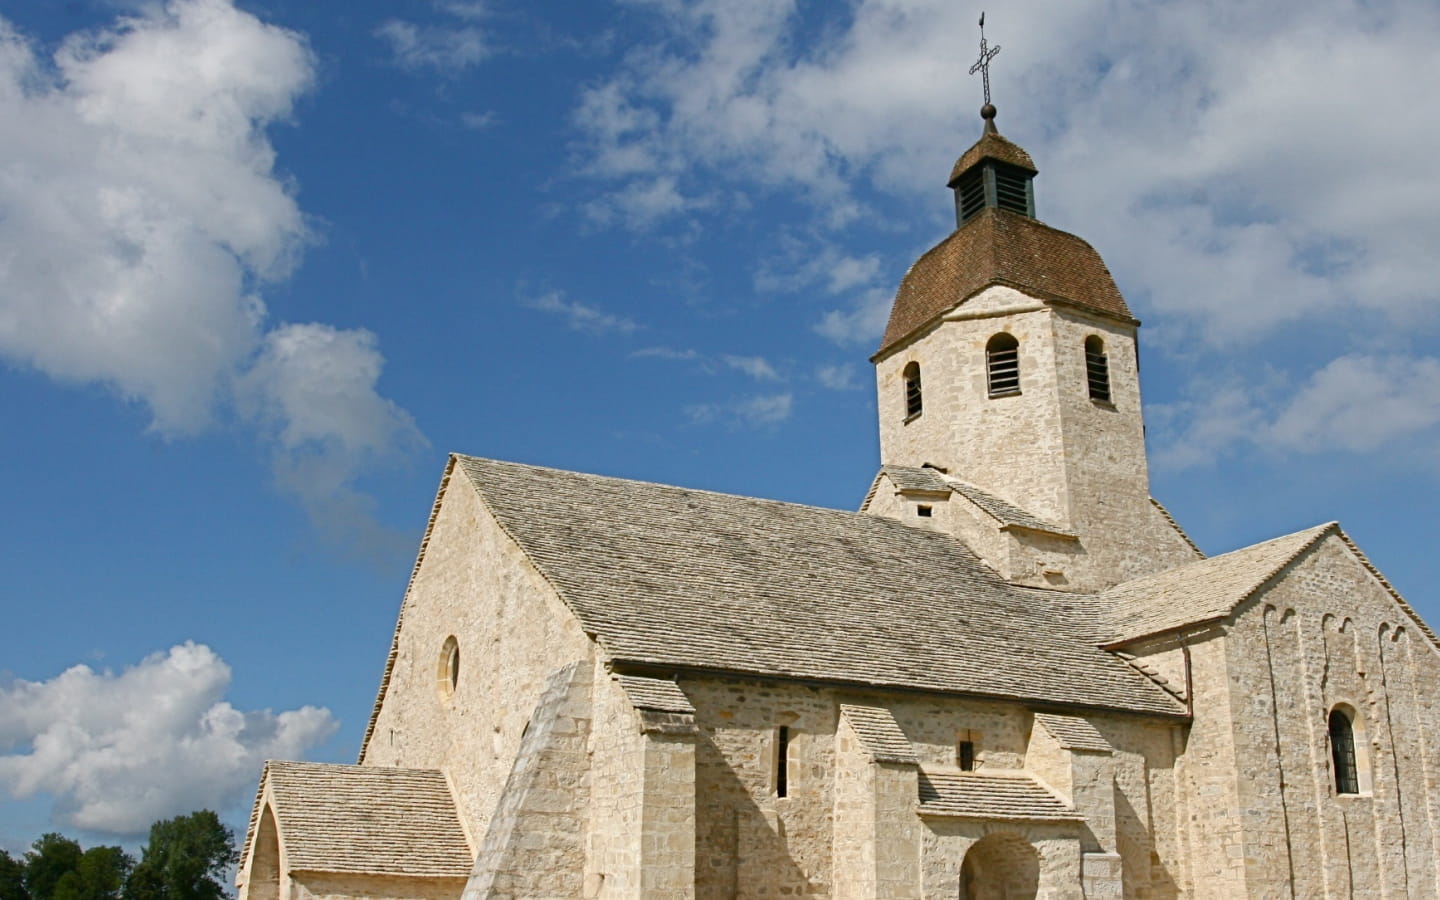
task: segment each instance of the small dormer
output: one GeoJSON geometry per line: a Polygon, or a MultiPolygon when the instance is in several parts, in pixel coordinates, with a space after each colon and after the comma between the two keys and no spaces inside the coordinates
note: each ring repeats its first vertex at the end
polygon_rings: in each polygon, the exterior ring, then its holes
{"type": "Polygon", "coordinates": [[[948,186],[954,191],[957,227],[961,226],[987,208],[999,208],[1035,219],[1033,179],[1038,172],[1029,154],[1022,148],[1000,135],[995,125],[996,108],[987,103],[981,112],[986,124],[982,138],[961,156],[952,170],[948,186]]]}

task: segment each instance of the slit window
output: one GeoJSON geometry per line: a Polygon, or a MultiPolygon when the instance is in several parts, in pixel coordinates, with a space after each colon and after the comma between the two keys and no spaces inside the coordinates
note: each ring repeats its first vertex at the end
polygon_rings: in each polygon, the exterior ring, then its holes
{"type": "Polygon", "coordinates": [[[1093,400],[1105,403],[1111,402],[1110,380],[1108,369],[1108,360],[1102,339],[1093,335],[1086,338],[1084,345],[1089,396],[1093,400]]]}
{"type": "Polygon", "coordinates": [[[969,740],[963,740],[958,743],[957,755],[959,768],[963,771],[969,772],[975,770],[975,745],[973,741],[969,740]]]}
{"type": "Polygon", "coordinates": [[[788,726],[779,726],[776,735],[776,764],[775,793],[777,797],[788,797],[788,762],[790,735],[788,726]]]}
{"type": "Polygon", "coordinates": [[[906,418],[911,419],[919,416],[923,409],[923,402],[920,369],[918,362],[911,362],[905,368],[903,374],[905,397],[906,418]]]}
{"type": "Polygon", "coordinates": [[[1020,345],[1015,337],[1007,333],[1001,333],[992,337],[986,345],[987,379],[989,396],[996,397],[1020,394],[1020,379],[1018,349],[1020,345]]]}
{"type": "Polygon", "coordinates": [[[1360,794],[1353,723],[1343,710],[1335,709],[1329,714],[1328,727],[1334,771],[1336,794],[1360,794]]]}

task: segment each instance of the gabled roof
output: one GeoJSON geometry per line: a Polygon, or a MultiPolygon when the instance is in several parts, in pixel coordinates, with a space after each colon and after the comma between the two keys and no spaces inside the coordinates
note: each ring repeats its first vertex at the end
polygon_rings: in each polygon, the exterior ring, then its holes
{"type": "Polygon", "coordinates": [[[1073,636],[1063,622],[1007,584],[955,538],[875,516],[459,456],[455,463],[508,535],[518,544],[617,667],[701,670],[1017,699],[1043,704],[1097,707],[1171,716],[1184,715],[1183,706],[1119,659],[1073,636]]]}
{"type": "Polygon", "coordinates": [[[1081,814],[1032,778],[1021,773],[1010,775],[996,775],[962,772],[921,771],[918,781],[920,805],[919,812],[923,815],[1025,821],[1073,821],[1084,819],[1081,814]]]}
{"type": "MultiPolygon", "coordinates": [[[[475,856],[469,847],[445,777],[440,771],[273,761],[267,763],[261,781],[262,797],[267,783],[289,870],[458,878],[467,878],[475,856]]],[[[253,822],[259,815],[258,800],[253,822]]]]}
{"type": "Polygon", "coordinates": [[[1007,285],[1044,301],[1062,302],[1130,322],[1135,321],[1100,255],[1080,237],[1052,228],[1027,216],[993,207],[982,210],[915,262],[901,281],[877,356],[883,354],[911,334],[991,285],[1007,285]]]}
{"type": "MultiPolygon", "coordinates": [[[[900,492],[957,493],[968,500],[1002,527],[1019,527],[1064,536],[1074,537],[1074,532],[1059,525],[1049,522],[979,488],[929,467],[916,467],[888,464],[881,466],[880,474],[888,478],[900,492]]],[[[861,511],[867,508],[874,491],[873,487],[861,511]]]]}
{"type": "Polygon", "coordinates": [[[919,760],[911,743],[900,728],[890,711],[884,707],[842,703],[839,708],[841,716],[847,720],[866,751],[874,761],[901,764],[918,764],[919,760]]]}
{"type": "Polygon", "coordinates": [[[1099,752],[1113,752],[1113,747],[1090,722],[1080,717],[1046,713],[1035,713],[1033,719],[1051,735],[1063,749],[1099,752]]]}
{"type": "Polygon", "coordinates": [[[1122,583],[1099,595],[1098,600],[1112,618],[1116,644],[1182,627],[1213,621],[1226,617],[1241,603],[1327,533],[1339,530],[1333,522],[1122,583]]]}

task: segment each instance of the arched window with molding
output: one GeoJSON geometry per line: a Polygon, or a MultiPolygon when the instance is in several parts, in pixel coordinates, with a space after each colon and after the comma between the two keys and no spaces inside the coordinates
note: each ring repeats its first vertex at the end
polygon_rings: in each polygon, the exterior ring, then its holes
{"type": "Polygon", "coordinates": [[[906,419],[912,419],[921,415],[923,408],[923,402],[920,367],[918,363],[912,361],[904,368],[903,373],[906,419]]]}
{"type": "Polygon", "coordinates": [[[1107,404],[1111,402],[1110,378],[1108,368],[1108,361],[1103,340],[1099,336],[1091,335],[1084,342],[1088,388],[1090,399],[1107,404]]]}
{"type": "Polygon", "coordinates": [[[1332,757],[1336,794],[1360,794],[1360,780],[1354,724],[1352,718],[1343,708],[1338,707],[1329,712],[1328,729],[1332,757]]]}
{"type": "Polygon", "coordinates": [[[989,397],[1013,395],[1021,393],[1018,350],[1020,342],[1012,335],[1002,332],[991,337],[986,346],[987,380],[989,397]]]}

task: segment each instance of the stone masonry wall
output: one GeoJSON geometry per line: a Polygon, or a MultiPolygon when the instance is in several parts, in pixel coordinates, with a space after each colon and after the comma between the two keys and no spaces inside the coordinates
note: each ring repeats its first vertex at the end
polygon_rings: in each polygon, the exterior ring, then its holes
{"type": "Polygon", "coordinates": [[[1057,547],[1043,547],[1046,557],[1027,564],[1020,558],[1041,548],[1012,543],[1013,561],[996,567],[1034,575],[1035,565],[1068,567],[1046,585],[1067,590],[1090,591],[1196,559],[1195,552],[1150,503],[1133,325],[1043,303],[1007,287],[988,288],[948,315],[939,325],[876,363],[882,462],[915,466],[929,462],[1040,517],[1072,529],[1080,536],[1081,554],[1057,547]],[[991,398],[988,394],[985,347],[991,337],[1004,331],[1019,340],[1021,394],[991,398]],[[1104,403],[1089,399],[1084,343],[1088,336],[1102,337],[1107,353],[1112,402],[1104,403]],[[906,421],[903,369],[912,362],[919,362],[924,401],[922,415],[906,421]]]}
{"type": "MultiPolygon", "coordinates": [[[[889,708],[925,769],[957,771],[957,742],[970,739],[976,746],[976,767],[981,772],[1027,771],[1033,716],[1020,704],[952,697],[850,692],[793,684],[714,678],[682,678],[680,686],[696,709],[696,896],[706,898],[866,896],[860,886],[880,882],[883,866],[873,865],[863,849],[875,829],[865,816],[909,822],[916,830],[903,834],[906,847],[961,854],[948,862],[931,860],[921,882],[912,886],[931,897],[934,874],[950,865],[956,878],[966,844],[925,838],[929,827],[919,828],[915,795],[887,799],[879,775],[898,766],[872,766],[839,728],[838,704],[845,701],[889,708]],[[788,797],[775,797],[776,735],[779,724],[790,728],[788,797]],[[880,807],[906,805],[906,818],[880,807]]],[[[1113,841],[1122,856],[1127,897],[1174,897],[1181,891],[1180,826],[1176,810],[1174,724],[1117,714],[1086,716],[1116,750],[1101,768],[1113,767],[1113,841]]],[[[1065,825],[1069,850],[1054,844],[1047,851],[1051,873],[1066,870],[1079,882],[1081,845],[1074,825],[1065,825]]],[[[1100,790],[1097,776],[1082,769],[1086,790],[1100,790]]],[[[1047,841],[1062,842],[1054,826],[1038,826],[1047,841]]],[[[880,896],[906,896],[898,887],[879,891],[880,896]]],[[[971,842],[988,832],[971,830],[971,842]]],[[[890,826],[888,837],[903,833],[890,826]]]]}
{"type": "Polygon", "coordinates": [[[454,785],[458,810],[475,846],[485,833],[531,714],[550,674],[570,662],[592,660],[592,644],[554,592],[486,510],[464,475],[456,470],[448,483],[423,559],[402,609],[397,658],[362,764],[444,769],[454,785]],[[441,649],[450,635],[458,640],[460,660],[458,683],[452,694],[440,683],[441,649]]]}
{"type": "Polygon", "coordinates": [[[1341,539],[1331,535],[1305,554],[1276,583],[1240,612],[1226,640],[1229,681],[1238,781],[1236,820],[1246,891],[1253,895],[1414,897],[1440,895],[1440,834],[1435,797],[1440,786],[1439,720],[1433,694],[1440,677],[1440,653],[1341,539]],[[1331,710],[1342,705],[1353,712],[1361,792],[1343,796],[1336,791],[1327,724],[1331,710]]]}

